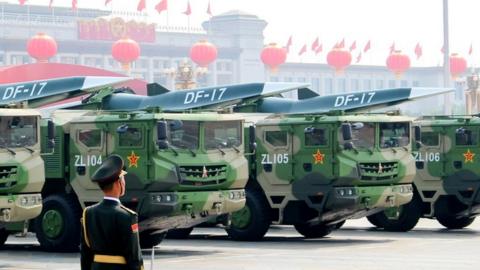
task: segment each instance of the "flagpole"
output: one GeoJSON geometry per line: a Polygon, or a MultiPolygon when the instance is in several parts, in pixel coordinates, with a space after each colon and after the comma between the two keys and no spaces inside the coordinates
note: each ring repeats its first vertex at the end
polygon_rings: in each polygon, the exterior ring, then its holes
{"type": "MultiPolygon", "coordinates": [[[[448,11],[448,0],[443,0],[443,34],[444,46],[444,50],[443,75],[444,87],[450,87],[450,79],[449,70],[450,66],[449,55],[450,55],[449,48],[449,34],[448,11]]],[[[444,94],[444,114],[452,114],[451,107],[451,94],[444,94]]]]}

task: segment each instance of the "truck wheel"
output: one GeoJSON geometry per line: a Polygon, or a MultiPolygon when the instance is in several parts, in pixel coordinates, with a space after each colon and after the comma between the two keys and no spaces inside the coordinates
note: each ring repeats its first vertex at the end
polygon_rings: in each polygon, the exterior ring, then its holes
{"type": "Polygon", "coordinates": [[[0,249],[4,245],[9,235],[9,233],[5,228],[1,228],[0,231],[0,249]]]}
{"type": "Polygon", "coordinates": [[[414,195],[412,201],[404,205],[398,207],[394,207],[386,209],[386,210],[370,216],[369,215],[368,219],[372,224],[387,231],[400,232],[404,232],[409,231],[415,227],[419,220],[422,214],[420,198],[416,195],[414,195]]]}
{"type": "Polygon", "coordinates": [[[162,242],[165,237],[166,233],[157,233],[153,234],[149,231],[144,231],[139,234],[139,238],[140,244],[141,249],[151,249],[151,248],[156,246],[162,242]]]}
{"type": "Polygon", "coordinates": [[[447,198],[443,197],[438,200],[435,205],[435,216],[438,222],[445,227],[449,229],[461,229],[466,227],[472,224],[476,217],[462,217],[458,218],[456,215],[458,212],[458,210],[455,210],[456,204],[460,204],[459,202],[451,200],[447,198]]]}
{"type": "Polygon", "coordinates": [[[321,224],[312,225],[305,223],[301,223],[299,224],[295,224],[294,226],[298,233],[302,235],[306,238],[320,238],[325,236],[329,234],[335,229],[335,225],[327,225],[320,223],[321,224]]]}
{"type": "Polygon", "coordinates": [[[193,231],[193,227],[189,228],[187,228],[175,229],[169,230],[166,236],[167,239],[187,239],[192,231],[193,231]]]}
{"type": "Polygon", "coordinates": [[[37,238],[42,248],[49,251],[64,252],[69,252],[78,251],[80,240],[80,215],[81,209],[77,201],[74,197],[65,195],[52,195],[43,200],[43,208],[41,214],[35,219],[34,226],[37,238]]]}
{"type": "Polygon", "coordinates": [[[260,192],[250,191],[247,190],[245,207],[238,211],[233,213],[231,226],[225,230],[231,238],[238,241],[257,241],[262,239],[269,229],[271,221],[269,214],[269,207],[267,202],[260,192]]]}
{"type": "Polygon", "coordinates": [[[334,224],[334,229],[339,229],[345,224],[346,220],[344,220],[338,223],[334,224]]]}
{"type": "Polygon", "coordinates": [[[374,215],[367,216],[367,220],[373,225],[378,228],[383,228],[383,224],[380,222],[377,214],[372,214],[374,215]]]}

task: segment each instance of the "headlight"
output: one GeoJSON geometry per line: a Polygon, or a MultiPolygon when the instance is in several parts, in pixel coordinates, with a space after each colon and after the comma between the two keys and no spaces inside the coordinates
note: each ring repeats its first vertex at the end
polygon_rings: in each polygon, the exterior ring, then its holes
{"type": "Polygon", "coordinates": [[[232,200],[233,200],[235,196],[234,193],[235,192],[230,192],[229,195],[229,199],[232,200]]]}
{"type": "Polygon", "coordinates": [[[172,200],[172,196],[170,195],[165,195],[165,200],[166,202],[170,202],[172,200]]]}
{"type": "Polygon", "coordinates": [[[347,189],[347,194],[348,196],[352,196],[354,192],[353,189],[347,189]]]}
{"type": "Polygon", "coordinates": [[[344,189],[340,189],[339,191],[338,189],[338,192],[340,196],[344,196],[345,194],[345,190],[344,189]]]}
{"type": "Polygon", "coordinates": [[[21,204],[24,206],[26,206],[28,203],[28,198],[27,197],[23,197],[21,200],[21,204]]]}

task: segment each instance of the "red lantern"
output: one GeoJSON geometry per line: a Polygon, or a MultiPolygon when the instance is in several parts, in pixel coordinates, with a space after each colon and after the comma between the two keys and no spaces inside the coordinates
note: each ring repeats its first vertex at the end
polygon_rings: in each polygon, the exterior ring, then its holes
{"type": "Polygon", "coordinates": [[[402,54],[401,51],[396,50],[391,54],[387,57],[386,64],[387,68],[394,73],[397,79],[399,79],[404,72],[410,68],[410,59],[406,54],[402,54]]]}
{"type": "Polygon", "coordinates": [[[130,68],[130,63],[138,59],[140,52],[140,48],[137,42],[131,39],[127,38],[122,38],[114,43],[112,47],[112,55],[114,59],[121,63],[124,70],[129,72],[130,68]]]}
{"type": "Polygon", "coordinates": [[[194,44],[190,50],[190,57],[195,63],[201,67],[206,67],[211,63],[216,60],[217,56],[217,48],[211,43],[205,40],[203,40],[194,44]]]}
{"type": "Polygon", "coordinates": [[[467,67],[467,63],[466,59],[460,56],[456,53],[452,53],[452,54],[450,57],[450,72],[453,79],[454,79],[466,71],[467,67]]]}
{"type": "Polygon", "coordinates": [[[271,43],[263,49],[261,53],[261,59],[263,63],[267,66],[274,72],[278,70],[278,66],[285,63],[287,56],[287,52],[285,48],[281,48],[275,43],[271,43]]]}
{"type": "Polygon", "coordinates": [[[351,53],[343,48],[338,47],[334,47],[327,55],[327,63],[334,68],[336,73],[341,73],[351,64],[352,58],[351,53]]]}
{"type": "Polygon", "coordinates": [[[27,44],[27,50],[30,56],[34,58],[39,62],[48,62],[48,59],[54,56],[57,52],[57,44],[55,40],[50,36],[43,33],[38,33],[29,40],[27,44]]]}

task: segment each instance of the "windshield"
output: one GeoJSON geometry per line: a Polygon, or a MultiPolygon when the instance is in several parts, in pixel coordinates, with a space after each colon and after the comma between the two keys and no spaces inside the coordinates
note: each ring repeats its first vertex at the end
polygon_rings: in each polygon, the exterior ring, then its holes
{"type": "Polygon", "coordinates": [[[402,147],[408,145],[410,140],[410,126],[408,122],[402,122],[400,123],[380,123],[380,147],[383,148],[402,147]]]}
{"type": "Polygon", "coordinates": [[[188,149],[197,149],[199,142],[199,123],[196,121],[189,121],[171,120],[167,121],[169,130],[168,136],[168,140],[170,141],[172,146],[179,148],[188,149]]]}
{"type": "MultiPolygon", "coordinates": [[[[375,139],[375,123],[359,123],[352,125],[352,139],[351,141],[356,149],[370,149],[374,147],[375,139]]],[[[340,142],[342,146],[347,142],[343,140],[342,132],[340,127],[339,131],[340,137],[339,143],[340,142]]]]}
{"type": "Polygon", "coordinates": [[[207,150],[222,148],[229,148],[238,147],[242,144],[241,135],[241,121],[223,121],[221,122],[209,122],[205,123],[205,146],[207,150]]]}
{"type": "Polygon", "coordinates": [[[0,147],[14,148],[19,147],[26,147],[35,145],[37,142],[37,116],[4,116],[0,118],[0,147]]]}

